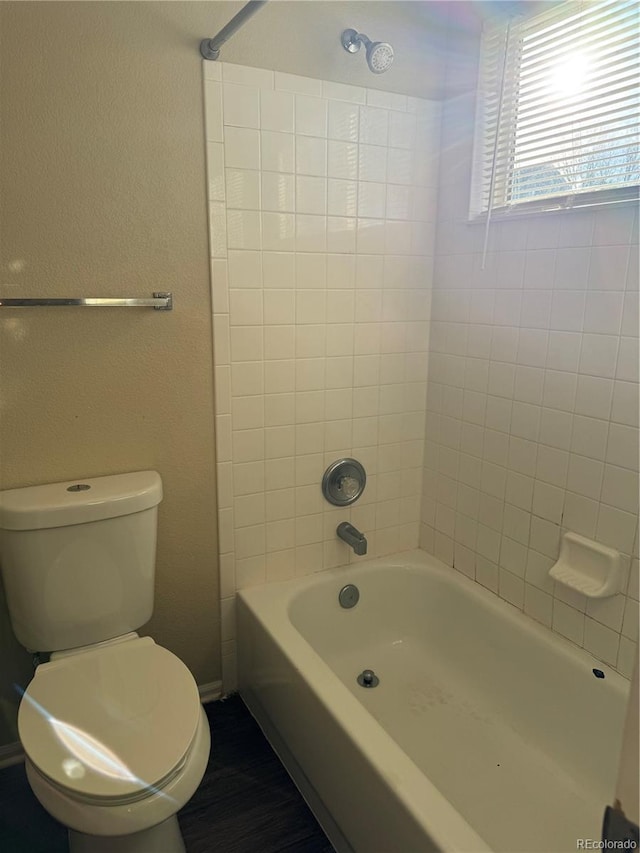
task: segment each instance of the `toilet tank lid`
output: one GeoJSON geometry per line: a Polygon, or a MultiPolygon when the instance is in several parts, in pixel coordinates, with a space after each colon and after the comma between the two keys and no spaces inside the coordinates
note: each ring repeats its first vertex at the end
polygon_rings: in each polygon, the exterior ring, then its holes
{"type": "Polygon", "coordinates": [[[32,530],[66,526],[117,517],[142,511],[158,505],[162,499],[162,482],[159,474],[153,470],[136,472],[0,491],[0,529],[11,530],[32,530]]]}

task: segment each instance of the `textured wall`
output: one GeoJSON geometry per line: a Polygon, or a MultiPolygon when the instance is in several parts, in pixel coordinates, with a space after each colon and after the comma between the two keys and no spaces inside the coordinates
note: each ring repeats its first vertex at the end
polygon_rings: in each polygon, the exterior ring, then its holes
{"type": "MultiPolygon", "coordinates": [[[[243,4],[234,2],[52,3],[1,3],[2,45],[2,293],[8,295],[146,295],[157,289],[172,289],[177,302],[174,312],[61,309],[4,310],[0,319],[0,478],[2,488],[151,467],[162,473],[166,492],[160,512],[156,612],[147,630],[186,661],[201,683],[220,675],[210,312],[200,39],[213,36],[243,4]]],[[[226,60],[426,95],[439,91],[445,38],[443,4],[274,2],[266,7],[223,49],[226,60]],[[363,56],[351,57],[339,48],[339,32],[348,25],[396,43],[397,61],[389,73],[378,78],[368,73],[363,56]]],[[[31,660],[13,641],[4,607],[0,652],[0,744],[13,739],[11,727],[16,697],[10,684],[30,678],[31,660]]]]}

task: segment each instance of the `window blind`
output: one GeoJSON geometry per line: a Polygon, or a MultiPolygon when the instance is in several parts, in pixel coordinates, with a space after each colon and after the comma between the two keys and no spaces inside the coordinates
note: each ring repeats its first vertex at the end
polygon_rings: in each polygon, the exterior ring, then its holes
{"type": "Polygon", "coordinates": [[[637,0],[605,0],[601,2],[578,2],[570,0],[531,18],[490,25],[484,28],[480,66],[471,215],[503,211],[522,211],[611,202],[637,197],[640,180],[640,7],[637,0]]]}

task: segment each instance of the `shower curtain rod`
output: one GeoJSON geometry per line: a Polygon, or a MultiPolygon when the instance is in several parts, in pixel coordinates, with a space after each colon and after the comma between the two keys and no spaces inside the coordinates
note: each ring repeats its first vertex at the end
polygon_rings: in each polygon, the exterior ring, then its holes
{"type": "Polygon", "coordinates": [[[216,60],[219,58],[220,48],[245,22],[263,6],[269,1],[267,0],[250,0],[212,39],[205,39],[200,42],[200,52],[203,57],[208,60],[216,60]]]}

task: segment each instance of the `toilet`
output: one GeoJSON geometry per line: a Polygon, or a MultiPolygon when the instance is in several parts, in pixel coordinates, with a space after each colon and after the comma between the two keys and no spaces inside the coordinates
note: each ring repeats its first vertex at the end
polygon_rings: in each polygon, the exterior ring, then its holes
{"type": "Polygon", "coordinates": [[[185,853],[176,814],[194,794],[204,774],[210,750],[209,727],[192,674],[175,655],[136,631],[152,617],[158,504],[162,499],[162,483],[158,472],[144,471],[77,481],[0,491],[0,564],[12,626],[19,643],[48,661],[38,664],[21,700],[17,719],[27,775],[34,794],[49,813],[68,828],[70,853],[185,853]]]}

